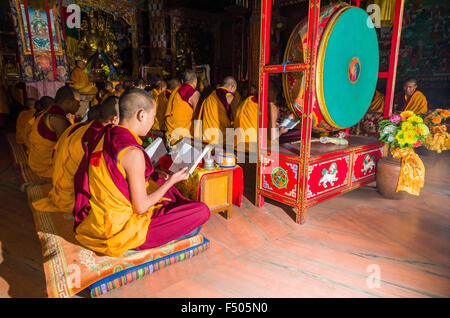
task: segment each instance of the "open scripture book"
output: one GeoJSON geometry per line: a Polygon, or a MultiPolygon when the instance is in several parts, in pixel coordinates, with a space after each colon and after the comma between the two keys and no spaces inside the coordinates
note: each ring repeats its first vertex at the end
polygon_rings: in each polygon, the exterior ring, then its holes
{"type": "Polygon", "coordinates": [[[201,151],[191,146],[191,144],[184,140],[182,140],[173,147],[172,152],[172,160],[173,162],[169,169],[172,172],[176,172],[183,168],[188,167],[188,173],[192,174],[195,169],[208,152],[212,149],[212,146],[210,145],[205,146],[201,151]]]}
{"type": "Polygon", "coordinates": [[[159,159],[168,153],[168,152],[161,137],[157,137],[151,144],[145,148],[146,153],[148,154],[152,162],[152,164],[155,168],[159,163],[159,159]]]}

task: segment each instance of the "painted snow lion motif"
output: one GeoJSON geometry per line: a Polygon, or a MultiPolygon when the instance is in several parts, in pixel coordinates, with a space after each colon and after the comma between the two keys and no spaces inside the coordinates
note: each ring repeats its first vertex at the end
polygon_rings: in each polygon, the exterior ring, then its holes
{"type": "Polygon", "coordinates": [[[322,171],[322,175],[323,175],[319,182],[319,186],[322,184],[324,188],[327,188],[329,183],[332,187],[334,184],[334,182],[338,180],[338,177],[336,176],[338,172],[336,163],[332,163],[328,169],[328,170],[324,168],[322,171]]]}

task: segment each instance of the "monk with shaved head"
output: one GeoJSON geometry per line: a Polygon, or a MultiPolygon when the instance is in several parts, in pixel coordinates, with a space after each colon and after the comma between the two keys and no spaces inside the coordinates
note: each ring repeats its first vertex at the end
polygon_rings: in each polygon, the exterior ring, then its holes
{"type": "Polygon", "coordinates": [[[194,134],[193,124],[193,115],[195,112],[201,94],[196,89],[198,80],[195,71],[188,69],[182,74],[182,85],[173,90],[169,98],[165,114],[166,137],[172,146],[174,144],[183,137],[190,137],[194,134]]]}
{"type": "Polygon", "coordinates": [[[154,97],[144,90],[134,88],[125,92],[119,99],[119,125],[108,125],[103,129],[84,135],[83,142],[85,155],[75,175],[74,182],[75,188],[74,227],[76,239],[85,247],[102,254],[117,256],[130,249],[147,249],[159,246],[174,240],[196,235],[199,231],[202,224],[209,220],[210,210],[204,203],[191,201],[182,196],[173,185],[188,178],[185,168],[171,175],[154,170],[150,159],[141,145],[142,141],[139,136],[145,136],[153,125],[156,109],[154,97]]]}
{"type": "Polygon", "coordinates": [[[199,118],[202,122],[203,132],[203,138],[204,142],[222,143],[226,135],[226,128],[232,128],[234,122],[232,106],[231,105],[234,99],[237,86],[237,82],[231,75],[223,79],[222,84],[211,93],[202,103],[199,114],[199,118]]]}
{"type": "Polygon", "coordinates": [[[72,117],[76,114],[80,105],[80,93],[72,87],[64,86],[58,89],[55,98],[55,104],[38,116],[34,122],[29,137],[29,146],[28,163],[30,167],[36,174],[42,178],[51,178],[53,171],[53,152],[56,143],[65,130],[73,123],[72,117]]]}

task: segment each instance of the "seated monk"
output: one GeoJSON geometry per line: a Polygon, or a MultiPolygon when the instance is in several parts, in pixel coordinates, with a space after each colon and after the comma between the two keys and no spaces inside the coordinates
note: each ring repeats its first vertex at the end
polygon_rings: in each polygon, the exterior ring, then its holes
{"type": "Polygon", "coordinates": [[[256,89],[253,87],[251,87],[250,92],[250,96],[241,103],[237,109],[234,124],[235,131],[236,135],[236,139],[235,146],[239,149],[239,144],[245,143],[245,151],[248,152],[250,151],[255,152],[257,151],[257,138],[258,116],[258,100],[256,96],[256,89]]]}
{"type": "Polygon", "coordinates": [[[384,109],[385,101],[385,97],[382,93],[377,90],[375,90],[375,93],[372,101],[369,107],[368,112],[372,112],[383,113],[384,109]]]}
{"type": "Polygon", "coordinates": [[[168,81],[168,88],[162,93],[160,93],[156,99],[157,105],[157,109],[153,127],[152,126],[152,130],[161,130],[165,131],[166,130],[165,119],[165,113],[167,109],[167,107],[168,101],[172,91],[181,85],[180,81],[177,79],[172,79],[168,81]]]}
{"type": "Polygon", "coordinates": [[[53,171],[53,160],[52,160],[54,148],[59,138],[70,125],[69,116],[77,112],[80,105],[80,95],[78,91],[72,87],[66,86],[59,88],[54,99],[56,104],[40,114],[35,120],[29,136],[30,150],[28,156],[28,163],[30,167],[36,174],[42,178],[51,178],[53,171]]]}
{"type": "Polygon", "coordinates": [[[134,80],[134,88],[138,88],[144,90],[145,90],[146,86],[147,86],[145,80],[141,78],[137,78],[139,79],[134,80]]]}
{"type": "Polygon", "coordinates": [[[86,134],[83,138],[84,156],[74,178],[75,193],[74,226],[76,240],[83,246],[96,252],[115,257],[121,256],[128,249],[144,250],[160,246],[174,240],[197,234],[201,226],[210,218],[210,210],[204,203],[191,201],[182,196],[173,185],[189,178],[185,168],[169,176],[165,173],[154,171],[151,160],[141,145],[142,141],[139,136],[145,136],[152,126],[156,110],[156,104],[153,98],[148,92],[138,89],[131,89],[122,95],[119,102],[120,118],[120,125],[109,125],[96,133],[86,134]]]}
{"type": "Polygon", "coordinates": [[[35,101],[34,112],[33,114],[28,121],[24,124],[22,134],[24,141],[24,143],[27,149],[27,153],[29,152],[30,144],[29,140],[29,136],[31,132],[32,127],[36,119],[40,114],[48,109],[55,104],[55,103],[54,99],[49,96],[44,96],[36,102],[35,101]]]}
{"type": "Polygon", "coordinates": [[[132,88],[133,88],[134,85],[132,81],[130,80],[125,80],[123,83],[123,91],[126,91],[132,88]]]}
{"type": "Polygon", "coordinates": [[[195,111],[201,94],[196,90],[197,82],[197,75],[193,70],[189,69],[183,73],[182,80],[182,85],[175,89],[171,94],[168,101],[165,116],[166,130],[166,139],[172,145],[184,137],[189,137],[190,139],[193,135],[193,126],[192,124],[194,111],[195,111]]]}
{"type": "Polygon", "coordinates": [[[150,93],[156,100],[157,98],[157,97],[167,89],[167,84],[166,82],[162,80],[157,80],[150,91],[150,93]]]}
{"type": "Polygon", "coordinates": [[[16,142],[19,144],[24,144],[25,142],[25,129],[28,124],[28,122],[33,116],[35,112],[35,107],[36,99],[32,98],[26,98],[25,100],[24,107],[25,109],[20,112],[17,118],[16,125],[16,142]]]}
{"type": "Polygon", "coordinates": [[[234,97],[230,105],[231,106],[232,114],[233,118],[236,119],[237,117],[237,112],[238,108],[243,101],[242,102],[242,97],[240,93],[236,90],[234,93],[234,97]]]}
{"type": "Polygon", "coordinates": [[[89,79],[88,74],[84,71],[85,65],[84,61],[79,60],[76,62],[76,66],[73,70],[71,74],[71,79],[73,83],[71,86],[78,90],[80,94],[87,95],[93,95],[97,94],[98,90],[95,84],[95,83],[90,82],[89,79]]]}
{"type": "Polygon", "coordinates": [[[114,92],[115,96],[120,97],[121,95],[124,91],[123,85],[121,84],[117,84],[115,87],[114,92]]]}
{"type": "Polygon", "coordinates": [[[88,121],[77,123],[67,128],[56,143],[54,157],[54,169],[52,177],[52,188],[46,197],[37,201],[33,202],[33,206],[37,211],[54,212],[65,212],[69,213],[73,212],[75,199],[74,192],[74,176],[79,166],[84,154],[81,140],[85,134],[91,133],[91,130],[97,130],[109,124],[118,124],[119,120],[118,97],[112,96],[106,99],[102,104],[90,109],[88,113],[88,121]]]}
{"type": "Polygon", "coordinates": [[[231,107],[237,85],[236,81],[232,76],[228,76],[223,80],[222,85],[214,90],[203,102],[200,109],[198,117],[202,124],[203,140],[204,142],[213,143],[222,143],[226,138],[226,128],[232,128],[234,120],[231,107]]]}
{"type": "Polygon", "coordinates": [[[411,78],[406,80],[403,87],[403,92],[396,94],[394,101],[394,109],[399,112],[408,111],[412,111],[416,114],[424,114],[428,111],[427,106],[428,105],[427,100],[423,93],[417,90],[417,81],[415,78],[411,78]]]}

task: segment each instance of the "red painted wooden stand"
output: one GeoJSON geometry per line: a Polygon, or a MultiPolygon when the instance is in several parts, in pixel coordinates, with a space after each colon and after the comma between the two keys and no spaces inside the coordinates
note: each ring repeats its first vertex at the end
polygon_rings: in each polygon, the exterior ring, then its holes
{"type": "MultiPolygon", "coordinates": [[[[264,204],[264,197],[271,198],[283,203],[297,208],[296,222],[301,224],[305,222],[307,208],[342,193],[350,191],[368,183],[375,181],[375,162],[387,152],[384,145],[373,138],[349,136],[349,146],[339,146],[315,143],[311,145],[312,120],[311,109],[313,94],[310,88],[315,86],[316,54],[319,43],[318,36],[318,28],[320,8],[320,0],[309,0],[308,15],[307,48],[308,47],[306,63],[302,64],[276,65],[268,65],[269,53],[272,0],[262,0],[261,9],[260,38],[259,87],[259,100],[258,127],[260,132],[267,131],[268,99],[268,81],[269,73],[293,72],[305,72],[306,83],[304,99],[305,111],[301,119],[302,125],[301,142],[297,144],[290,144],[275,150],[268,147],[267,133],[259,133],[258,146],[258,156],[256,194],[256,203],[259,208],[264,204]],[[327,177],[323,178],[325,168],[327,177]]],[[[389,68],[388,72],[380,72],[378,78],[387,78],[387,83],[384,115],[386,119],[392,112],[392,108],[403,12],[404,0],[396,0],[395,13],[392,36],[389,68]]],[[[360,1],[353,1],[354,5],[359,6],[360,1]]]]}

